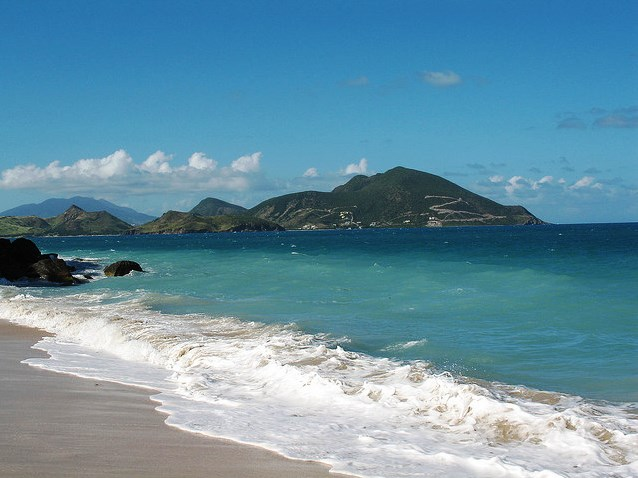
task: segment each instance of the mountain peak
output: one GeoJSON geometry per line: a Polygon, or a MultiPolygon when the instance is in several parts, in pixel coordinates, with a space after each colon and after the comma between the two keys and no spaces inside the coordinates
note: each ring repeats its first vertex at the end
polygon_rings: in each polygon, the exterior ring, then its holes
{"type": "Polygon", "coordinates": [[[73,203],[63,214],[66,218],[72,217],[76,217],[80,214],[87,212],[73,203]]]}
{"type": "Polygon", "coordinates": [[[330,193],[305,192],[290,194],[266,200],[249,211],[256,216],[276,222],[289,229],[301,228],[406,227],[480,225],[500,225],[537,224],[542,222],[520,206],[505,206],[467,190],[439,176],[403,167],[396,167],[386,172],[369,176],[359,175],[352,178],[345,184],[336,188],[330,193]]]}
{"type": "Polygon", "coordinates": [[[246,209],[240,206],[232,204],[222,200],[208,197],[204,199],[191,210],[190,213],[202,216],[213,216],[228,215],[241,214],[246,212],[246,209]]]}
{"type": "Polygon", "coordinates": [[[106,211],[88,212],[84,210],[76,205],[71,205],[65,212],[57,216],[47,219],[51,228],[48,234],[57,235],[88,235],[119,234],[127,232],[131,227],[129,224],[119,219],[106,211]]]}

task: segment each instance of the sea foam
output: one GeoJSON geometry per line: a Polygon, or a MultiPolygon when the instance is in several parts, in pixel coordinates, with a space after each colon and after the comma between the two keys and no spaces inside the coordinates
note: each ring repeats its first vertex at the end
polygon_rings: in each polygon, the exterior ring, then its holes
{"type": "Polygon", "coordinates": [[[52,370],[154,388],[160,409],[168,414],[167,423],[182,429],[266,447],[293,458],[317,460],[333,465],[335,470],[366,477],[447,476],[562,477],[638,476],[638,420],[635,412],[622,406],[590,402],[573,396],[469,379],[440,371],[423,361],[399,361],[357,353],[324,335],[303,333],[293,325],[272,325],[202,314],[176,315],[160,313],[149,306],[159,298],[146,292],[84,292],[59,296],[4,287],[0,292],[0,317],[23,325],[39,327],[55,334],[36,345],[50,354],[51,359],[29,359],[28,364],[52,370]]]}

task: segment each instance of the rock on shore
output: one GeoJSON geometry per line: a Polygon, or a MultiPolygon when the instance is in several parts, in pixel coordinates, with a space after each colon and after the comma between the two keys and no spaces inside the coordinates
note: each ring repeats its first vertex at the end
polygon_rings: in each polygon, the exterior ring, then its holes
{"type": "Polygon", "coordinates": [[[56,254],[42,254],[34,242],[25,238],[19,238],[12,241],[0,237],[0,277],[12,282],[22,279],[35,280],[43,280],[62,285],[71,285],[82,281],[72,276],[73,268],[68,266],[64,260],[58,258],[56,254]]]}
{"type": "Polygon", "coordinates": [[[104,270],[104,274],[107,276],[123,276],[128,274],[132,271],[144,272],[140,265],[137,262],[125,260],[123,261],[119,261],[109,265],[104,270]]]}

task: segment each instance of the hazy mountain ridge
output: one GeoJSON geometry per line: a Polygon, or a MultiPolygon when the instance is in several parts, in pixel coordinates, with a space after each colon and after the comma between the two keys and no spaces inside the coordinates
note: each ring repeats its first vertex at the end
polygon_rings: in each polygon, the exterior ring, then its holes
{"type": "Polygon", "coordinates": [[[93,198],[80,196],[76,196],[68,199],[62,198],[51,198],[39,203],[25,204],[0,212],[0,216],[36,216],[42,218],[49,218],[62,214],[74,205],[82,209],[87,212],[96,212],[105,211],[127,223],[135,225],[146,223],[156,218],[153,216],[138,212],[131,208],[120,206],[103,199],[99,200],[93,198]]]}

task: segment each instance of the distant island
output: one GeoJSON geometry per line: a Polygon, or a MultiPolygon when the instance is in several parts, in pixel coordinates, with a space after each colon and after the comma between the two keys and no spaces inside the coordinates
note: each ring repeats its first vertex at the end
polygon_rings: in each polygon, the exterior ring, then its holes
{"type": "Polygon", "coordinates": [[[439,176],[403,167],[396,167],[384,173],[369,176],[357,175],[345,184],[336,188],[331,192],[320,192],[312,191],[289,194],[267,200],[248,211],[252,215],[275,222],[289,229],[303,229],[361,227],[379,227],[386,228],[481,225],[521,225],[542,224],[543,222],[521,206],[505,206],[469,191],[439,176]]]}
{"type": "Polygon", "coordinates": [[[310,230],[315,229],[429,227],[497,225],[532,225],[545,223],[521,206],[505,206],[463,188],[439,176],[403,167],[396,167],[386,172],[370,176],[357,175],[331,192],[309,191],[289,194],[269,199],[248,210],[215,198],[205,198],[189,212],[168,211],[159,218],[143,215],[129,208],[122,208],[106,201],[101,202],[90,198],[79,198],[92,205],[108,203],[110,209],[90,212],[73,203],[63,213],[47,218],[40,217],[35,211],[50,210],[69,200],[50,200],[40,204],[26,205],[4,212],[0,217],[0,236],[10,237],[27,236],[152,234],[170,234],[216,232],[267,231],[290,229],[310,230]],[[120,216],[151,219],[140,225],[134,225],[120,216]],[[23,215],[5,213],[19,210],[23,215]]]}
{"type": "Polygon", "coordinates": [[[61,198],[51,198],[37,204],[26,204],[0,212],[0,216],[34,216],[42,218],[47,218],[57,216],[63,213],[72,206],[76,206],[87,212],[96,212],[105,211],[111,214],[125,222],[134,225],[142,225],[157,218],[137,211],[131,208],[119,206],[103,199],[98,200],[93,198],[80,196],[75,196],[67,199],[61,198]]]}

